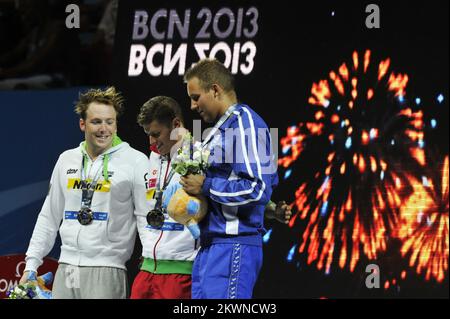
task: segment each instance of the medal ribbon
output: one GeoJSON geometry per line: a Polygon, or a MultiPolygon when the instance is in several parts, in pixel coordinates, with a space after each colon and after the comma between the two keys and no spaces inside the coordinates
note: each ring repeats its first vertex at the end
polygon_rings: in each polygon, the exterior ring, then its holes
{"type": "Polygon", "coordinates": [[[155,209],[160,209],[162,205],[162,196],[163,192],[167,187],[175,173],[174,169],[170,169],[170,160],[168,162],[162,188],[161,190],[162,170],[163,162],[165,161],[163,157],[161,157],[160,170],[158,180],[156,187],[155,197],[154,197],[156,200],[155,209]],[[170,173],[168,175],[169,169],[170,173]]]}
{"type": "MultiPolygon", "coordinates": [[[[92,204],[93,194],[94,196],[96,186],[101,175],[102,167],[104,172],[107,165],[108,161],[108,155],[103,157],[103,165],[98,168],[91,183],[89,187],[88,186],[86,175],[87,164],[88,158],[84,153],[83,155],[81,173],[81,177],[82,195],[81,204],[82,208],[90,208],[92,204]]],[[[92,169],[92,164],[91,167],[92,169]]]]}
{"type": "Polygon", "coordinates": [[[233,104],[235,105],[230,106],[225,113],[214,126],[210,133],[208,135],[202,143],[202,148],[203,148],[209,143],[211,139],[217,131],[223,124],[232,114],[233,112],[236,108],[237,104],[233,104]]]}

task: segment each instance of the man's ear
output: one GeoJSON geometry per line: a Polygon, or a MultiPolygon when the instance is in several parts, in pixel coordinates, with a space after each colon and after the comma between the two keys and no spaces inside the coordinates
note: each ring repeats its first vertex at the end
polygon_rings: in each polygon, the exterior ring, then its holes
{"type": "Polygon", "coordinates": [[[213,84],[211,88],[213,90],[213,94],[215,98],[216,98],[221,95],[221,94],[223,90],[221,86],[217,84],[213,84]]]}
{"type": "Polygon", "coordinates": [[[85,122],[81,117],[79,121],[80,130],[83,132],[85,132],[85,128],[86,126],[85,122]]]}
{"type": "Polygon", "coordinates": [[[176,117],[175,117],[172,122],[172,126],[173,128],[177,128],[182,127],[182,124],[180,119],[176,117]]]}

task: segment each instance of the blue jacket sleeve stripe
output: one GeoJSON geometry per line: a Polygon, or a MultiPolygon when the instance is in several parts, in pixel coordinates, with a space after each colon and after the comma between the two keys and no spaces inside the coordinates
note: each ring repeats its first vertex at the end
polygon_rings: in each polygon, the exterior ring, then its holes
{"type": "Polygon", "coordinates": [[[234,112],[238,118],[239,128],[241,140],[241,149],[245,164],[246,172],[253,180],[249,189],[246,189],[235,192],[222,192],[212,188],[218,184],[225,187],[231,185],[232,183],[235,188],[246,184],[241,183],[237,184],[232,181],[228,181],[224,180],[225,183],[213,183],[210,192],[212,196],[212,199],[219,203],[229,206],[237,206],[246,204],[260,200],[265,190],[266,186],[261,174],[261,165],[257,150],[255,127],[252,115],[245,106],[242,109],[245,113],[243,117],[239,112],[234,112]],[[254,156],[253,160],[258,176],[255,178],[249,159],[248,147],[245,143],[245,133],[243,119],[248,119],[248,123],[250,127],[250,142],[254,156]],[[241,195],[249,195],[244,198],[241,195]]]}
{"type": "MultiPolygon", "coordinates": [[[[241,142],[242,151],[241,153],[243,156],[248,175],[254,179],[254,175],[249,162],[247,146],[245,142],[245,132],[243,124],[242,118],[239,112],[233,112],[238,118],[239,127],[241,142]]],[[[255,180],[251,185],[251,188],[249,189],[236,192],[221,192],[213,190],[212,188],[210,192],[214,195],[221,197],[233,197],[245,195],[252,194],[257,183],[255,180]]],[[[254,136],[254,130],[251,122],[249,121],[252,129],[250,133],[253,142],[254,136]]]]}
{"type": "Polygon", "coordinates": [[[256,142],[256,135],[257,133],[255,129],[253,118],[251,114],[248,110],[247,108],[243,107],[244,112],[246,112],[250,123],[251,129],[252,138],[251,139],[253,151],[254,154],[256,159],[256,163],[257,167],[258,177],[262,182],[264,185],[264,180],[262,179],[261,168],[261,164],[258,153],[256,142]]]}
{"type": "MultiPolygon", "coordinates": [[[[247,170],[248,173],[251,178],[254,178],[254,175],[248,159],[248,149],[247,147],[245,138],[246,136],[244,128],[241,114],[239,112],[235,112],[238,118],[239,128],[241,141],[242,149],[242,153],[244,157],[244,160],[247,170]]],[[[253,128],[251,132],[251,136],[252,140],[254,138],[253,133],[253,128]]]]}
{"type": "MultiPolygon", "coordinates": [[[[239,127],[241,142],[242,151],[241,153],[243,156],[248,175],[254,180],[254,175],[249,163],[247,147],[245,143],[245,132],[243,128],[243,124],[242,119],[239,112],[233,112],[238,118],[239,127]]],[[[211,189],[211,194],[221,197],[234,197],[251,194],[254,192],[257,182],[255,181],[251,184],[251,188],[249,189],[236,192],[221,192],[211,189]]]]}

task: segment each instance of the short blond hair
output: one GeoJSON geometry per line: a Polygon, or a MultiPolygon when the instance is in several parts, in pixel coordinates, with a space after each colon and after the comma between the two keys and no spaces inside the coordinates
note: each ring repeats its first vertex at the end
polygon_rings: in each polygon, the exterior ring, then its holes
{"type": "Polygon", "coordinates": [[[124,110],[124,106],[123,104],[124,100],[122,95],[120,92],[116,91],[115,87],[111,86],[104,90],[100,89],[90,89],[84,93],[80,93],[78,102],[77,102],[74,110],[76,114],[78,114],[84,121],[86,118],[86,112],[90,104],[91,103],[95,102],[113,106],[116,112],[117,118],[122,114],[124,110]]]}
{"type": "Polygon", "coordinates": [[[206,91],[212,88],[213,84],[217,84],[221,86],[225,92],[234,92],[235,88],[235,82],[234,77],[230,71],[220,62],[216,59],[210,59],[206,58],[201,60],[192,66],[185,72],[184,77],[184,82],[186,83],[190,80],[195,77],[199,80],[201,88],[206,91]]]}

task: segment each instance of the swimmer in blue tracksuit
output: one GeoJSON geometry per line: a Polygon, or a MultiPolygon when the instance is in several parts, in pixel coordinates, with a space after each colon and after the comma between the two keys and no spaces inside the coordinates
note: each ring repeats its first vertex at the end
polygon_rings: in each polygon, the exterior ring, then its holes
{"type": "Polygon", "coordinates": [[[267,126],[260,116],[246,105],[238,103],[234,87],[233,75],[217,60],[203,59],[187,71],[184,77],[191,102],[191,109],[198,112],[205,122],[215,124],[207,137],[203,140],[202,145],[210,150],[209,167],[205,176],[199,175],[189,175],[181,179],[181,184],[186,192],[192,195],[202,194],[208,198],[208,214],[200,223],[201,235],[200,240],[201,248],[194,262],[192,277],[192,298],[197,299],[240,299],[252,297],[253,289],[262,265],[262,236],[265,230],[263,224],[264,210],[278,181],[273,155],[271,137],[267,126]]]}

